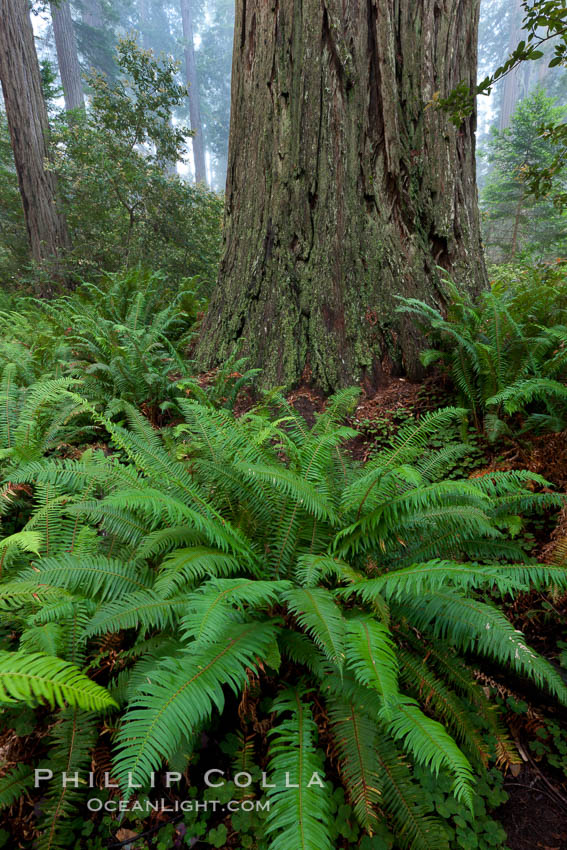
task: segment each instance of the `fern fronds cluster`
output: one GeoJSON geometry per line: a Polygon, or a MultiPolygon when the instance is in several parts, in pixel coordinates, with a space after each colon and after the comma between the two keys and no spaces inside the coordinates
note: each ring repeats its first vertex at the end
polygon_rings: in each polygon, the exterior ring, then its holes
{"type": "MultiPolygon", "coordinates": [[[[512,472],[459,481],[443,479],[445,454],[426,449],[431,433],[462,415],[462,409],[443,409],[400,431],[391,444],[362,467],[349,458],[342,445],[355,433],[342,422],[356,401],[356,391],[343,391],[331,399],[311,429],[284,399],[274,395],[237,420],[231,411],[185,397],[176,400],[184,421],[160,435],[136,409],[123,401],[121,423],[65,384],[61,402],[107,433],[113,452],[87,450],[77,459],[61,459],[43,438],[10,460],[5,486],[18,495],[4,507],[5,540],[0,602],[5,637],[18,634],[18,649],[8,646],[0,658],[0,698],[60,706],[53,750],[73,764],[85,764],[97,713],[113,713],[115,775],[126,797],[134,792],[128,782],[147,788],[152,773],[194,748],[200,732],[255,680],[276,698],[266,713],[275,721],[269,736],[268,771],[273,785],[268,831],[272,850],[331,847],[325,772],[329,769],[319,742],[318,718],[324,710],[339,772],[360,826],[371,835],[383,818],[396,830],[400,848],[447,847],[443,826],[425,809],[411,764],[451,777],[453,792],[462,805],[472,807],[476,771],[489,760],[485,732],[505,742],[497,715],[472,674],[484,657],[567,702],[567,688],[553,666],[532,649],[498,609],[497,596],[531,588],[567,587],[567,568],[535,564],[506,533],[526,515],[562,504],[537,475],[512,472]],[[118,669],[108,668],[99,642],[129,634],[118,669]],[[78,721],[85,740],[72,734],[78,721]]],[[[74,804],[73,794],[61,800],[53,791],[45,813],[50,849],[65,845],[65,814],[74,804]]]]}
{"type": "MultiPolygon", "coordinates": [[[[468,295],[461,293],[452,281],[445,280],[448,299],[447,316],[420,300],[400,298],[400,311],[412,313],[421,324],[426,336],[435,346],[422,352],[421,359],[425,366],[440,361],[450,374],[461,404],[468,407],[476,428],[483,428],[490,440],[495,440],[510,431],[510,415],[518,413],[524,414],[523,430],[562,430],[567,422],[567,390],[564,382],[567,372],[567,328],[565,324],[565,309],[560,307],[563,291],[555,291],[556,309],[548,303],[551,326],[536,323],[536,318],[541,313],[540,286],[495,287],[472,301],[468,295]]],[[[545,292],[549,299],[549,286],[545,292]]]]}

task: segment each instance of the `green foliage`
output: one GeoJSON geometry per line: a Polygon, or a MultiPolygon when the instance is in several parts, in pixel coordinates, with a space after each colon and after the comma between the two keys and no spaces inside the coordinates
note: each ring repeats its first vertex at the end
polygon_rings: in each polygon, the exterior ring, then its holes
{"type": "Polygon", "coordinates": [[[489,815],[489,811],[506,802],[508,796],[502,787],[504,777],[496,770],[492,770],[479,780],[475,787],[474,812],[464,809],[456,804],[449,783],[445,777],[435,779],[418,767],[416,773],[429,807],[445,820],[445,827],[451,847],[467,850],[506,850],[506,834],[502,827],[489,815]]]}
{"type": "Polygon", "coordinates": [[[21,764],[2,776],[0,780],[0,809],[8,808],[22,796],[27,793],[27,789],[33,784],[33,776],[31,768],[25,764],[21,764]]]}
{"type": "MultiPolygon", "coordinates": [[[[532,168],[550,169],[555,153],[550,131],[543,133],[541,128],[545,124],[549,129],[558,126],[565,113],[565,108],[554,106],[554,99],[546,96],[542,89],[538,89],[529,96],[520,101],[507,129],[500,131],[494,129],[482,153],[491,167],[481,198],[484,215],[484,239],[489,255],[498,260],[513,258],[519,253],[545,257],[565,256],[567,249],[565,216],[557,202],[552,185],[544,196],[535,197],[526,178],[532,168]]],[[[558,193],[567,179],[567,169],[564,165],[553,170],[558,193]]]]}
{"type": "Polygon", "coordinates": [[[244,387],[252,385],[256,376],[260,373],[261,369],[245,369],[247,359],[237,356],[239,351],[235,350],[232,356],[228,358],[222,366],[215,370],[210,381],[204,385],[194,378],[185,379],[179,382],[178,387],[186,393],[186,395],[204,404],[216,407],[224,407],[232,409],[239,393],[244,387]]]}
{"type": "Polygon", "coordinates": [[[549,145],[550,156],[543,162],[537,161],[529,165],[525,173],[525,181],[530,192],[536,199],[545,198],[552,198],[555,206],[558,210],[564,210],[567,206],[567,190],[565,184],[565,162],[567,158],[567,123],[557,123],[548,121],[539,127],[539,134],[549,145]]]}
{"type": "MultiPolygon", "coordinates": [[[[57,172],[60,201],[74,245],[65,257],[65,276],[70,280],[97,279],[103,272],[114,273],[140,264],[164,271],[176,286],[189,276],[207,296],[215,282],[219,256],[222,199],[213,193],[189,184],[176,173],[176,162],[183,161],[190,130],[172,121],[173,111],[187,100],[185,87],[178,84],[178,66],[169,58],[156,59],[150,51],[142,50],[131,36],[118,42],[115,75],[93,72],[89,80],[90,96],[85,113],[81,111],[69,118],[66,112],[53,113],[51,124],[52,157],[50,167],[57,172]]],[[[5,116],[0,111],[0,274],[4,284],[24,284],[31,292],[53,291],[53,281],[45,282],[30,264],[26,230],[5,116]]],[[[51,97],[52,73],[48,64],[44,70],[44,82],[51,97]]]]}
{"type": "Polygon", "coordinates": [[[172,110],[186,99],[186,89],[176,82],[177,66],[171,60],[156,60],[150,51],[141,50],[132,38],[119,41],[117,63],[121,76],[114,81],[96,72],[90,79],[92,97],[86,113],[74,116],[71,122],[62,114],[53,130],[54,166],[58,176],[61,198],[74,246],[67,260],[71,271],[83,279],[105,272],[114,272],[140,263],[164,271],[174,281],[197,276],[208,293],[214,282],[219,252],[222,203],[218,196],[189,184],[174,173],[176,161],[183,159],[188,129],[171,123],[172,110]]]}
{"type": "Polygon", "coordinates": [[[54,338],[65,340],[67,369],[81,379],[84,394],[97,403],[117,398],[144,405],[152,412],[176,395],[175,383],[188,373],[190,362],[185,352],[193,334],[197,311],[202,305],[191,288],[192,281],[188,281],[175,292],[161,275],[134,269],[119,275],[107,275],[98,286],[85,284],[72,296],[48,303],[38,304],[51,328],[54,338]]]}
{"type": "MultiPolygon", "coordinates": [[[[60,382],[75,377],[75,384],[94,403],[104,408],[113,399],[116,416],[120,415],[118,399],[142,405],[148,416],[157,421],[174,406],[180,380],[188,380],[192,364],[188,352],[196,327],[197,317],[205,304],[194,292],[195,281],[187,279],[178,286],[172,285],[164,275],[135,268],[116,275],[105,275],[95,284],[82,284],[70,295],[47,302],[29,299],[13,299],[13,308],[0,314],[0,327],[4,334],[0,346],[0,368],[3,361],[8,363],[5,380],[11,385],[9,407],[14,406],[13,417],[37,377],[51,375],[60,382]]],[[[239,381],[226,374],[219,389],[227,394],[226,404],[232,404],[242,384],[251,381],[256,372],[250,371],[239,381]]],[[[72,441],[72,431],[66,423],[66,437],[72,441]]],[[[55,433],[55,419],[51,431],[55,433]]]]}
{"type": "Polygon", "coordinates": [[[2,652],[0,656],[0,702],[9,702],[19,700],[31,704],[45,703],[62,707],[69,705],[91,710],[102,710],[113,705],[113,701],[105,690],[91,681],[75,667],[61,660],[42,653],[23,654],[2,652]]]}
{"type": "Polygon", "coordinates": [[[434,347],[421,352],[421,360],[425,366],[439,362],[450,374],[460,403],[469,409],[476,429],[483,428],[490,441],[509,433],[514,423],[509,415],[522,412],[524,430],[545,428],[560,430],[565,427],[565,388],[561,380],[565,377],[567,332],[564,324],[551,324],[564,321],[565,277],[562,265],[549,280],[543,279],[541,295],[538,287],[533,287],[534,271],[525,279],[516,277],[512,266],[510,277],[501,274],[498,281],[490,291],[481,293],[475,303],[468,295],[460,293],[452,281],[446,280],[448,303],[446,315],[418,299],[399,299],[402,303],[400,311],[414,313],[434,347]]]}
{"type": "Polygon", "coordinates": [[[447,112],[452,122],[458,126],[473,113],[476,96],[480,94],[489,95],[494,85],[522,63],[528,61],[535,61],[543,57],[544,53],[541,49],[548,41],[553,40],[553,53],[548,62],[549,67],[564,66],[567,61],[567,29],[565,22],[567,15],[567,5],[564,0],[522,0],[524,15],[522,26],[525,36],[508,56],[505,62],[484,78],[473,92],[464,81],[454,88],[447,97],[435,97],[434,104],[447,112]]]}
{"type": "Polygon", "coordinates": [[[548,719],[543,725],[536,730],[536,739],[530,742],[530,748],[536,758],[540,760],[544,759],[551,767],[559,771],[567,778],[567,732],[557,721],[548,719]]]}
{"type": "MultiPolygon", "coordinates": [[[[152,771],[198,757],[199,732],[230,722],[235,698],[244,700],[235,728],[245,734],[231,754],[243,766],[253,759],[247,700],[257,693],[256,719],[270,730],[267,758],[272,805],[267,821],[238,812],[249,840],[268,850],[331,847],[340,835],[365,847],[392,847],[394,833],[399,848],[449,847],[446,831],[411,772],[423,769],[451,788],[462,819],[475,805],[475,774],[490,758],[484,732],[489,732],[503,752],[512,751],[492,706],[474,681],[473,669],[482,655],[566,701],[567,691],[555,668],[529,648],[495,605],[499,595],[531,588],[567,587],[567,569],[534,564],[505,532],[521,526],[526,513],[560,505],[560,497],[530,490],[527,483],[546,484],[539,476],[515,472],[468,480],[444,479],[445,451],[430,447],[431,437],[463,415],[452,408],[409,422],[362,467],[347,458],[340,445],[355,434],[342,423],[356,402],[356,391],[345,391],[332,398],[311,427],[276,393],[237,419],[229,410],[183,397],[176,402],[181,422],[161,435],[125,400],[119,423],[65,384],[56,391],[38,386],[33,391],[57,422],[70,403],[91,428],[103,430],[111,453],[89,449],[69,460],[41,438],[31,453],[9,454],[5,485],[14,496],[4,505],[5,555],[0,586],[5,693],[35,703],[44,700],[61,706],[49,757],[85,770],[96,733],[95,710],[113,711],[114,775],[129,798],[128,778],[146,790],[152,771]],[[329,765],[318,746],[323,734],[346,792],[342,803],[329,786],[329,765]],[[114,666],[100,642],[124,642],[114,666]],[[28,670],[40,677],[29,685],[28,670]]],[[[81,791],[51,787],[40,839],[50,849],[67,846],[81,791]]],[[[192,814],[195,833],[215,846],[226,840],[222,823],[192,814]]],[[[21,407],[19,430],[34,424],[36,403],[21,407]]]]}
{"type": "Polygon", "coordinates": [[[273,803],[268,819],[267,830],[268,835],[273,835],[270,845],[270,850],[287,850],[292,847],[302,850],[315,849],[332,850],[327,826],[330,819],[330,808],[326,789],[323,785],[312,781],[313,777],[323,774],[323,760],[316,748],[317,728],[308,705],[303,702],[301,693],[297,691],[286,691],[275,700],[272,708],[279,715],[290,712],[292,718],[281,721],[272,731],[270,768],[275,788],[271,789],[269,795],[273,803]],[[294,778],[294,788],[286,788],[286,775],[294,778]]]}

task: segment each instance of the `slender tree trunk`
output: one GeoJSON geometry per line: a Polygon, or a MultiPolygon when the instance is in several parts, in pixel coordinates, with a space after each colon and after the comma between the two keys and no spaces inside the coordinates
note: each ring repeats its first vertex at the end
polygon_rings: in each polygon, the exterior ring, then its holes
{"type": "Polygon", "coordinates": [[[204,368],[222,361],[241,340],[253,366],[261,366],[263,385],[294,385],[303,375],[327,391],[362,380],[370,391],[393,374],[419,375],[418,351],[423,341],[411,318],[396,313],[396,295],[413,296],[443,307],[445,292],[437,267],[442,265],[462,287],[474,293],[486,284],[479,228],[474,149],[475,115],[456,129],[443,113],[428,105],[436,92],[446,94],[462,81],[475,86],[478,0],[263,0],[238,0],[232,80],[231,126],[224,236],[225,243],[219,282],[204,322],[198,353],[204,368]]]}
{"type": "Polygon", "coordinates": [[[102,8],[99,0],[83,0],[83,21],[87,26],[101,31],[104,27],[104,20],[102,8]]]}
{"type": "MultiPolygon", "coordinates": [[[[149,0],[139,0],[138,6],[139,14],[139,31],[143,48],[147,50],[152,50],[156,55],[160,51],[153,42],[152,35],[155,36],[156,32],[160,32],[160,26],[168,26],[166,15],[161,21],[159,13],[164,11],[159,9],[156,17],[156,8],[154,5],[150,10],[149,0]]],[[[172,177],[177,176],[177,163],[174,161],[170,161],[164,164],[164,171],[167,176],[172,177]]],[[[168,121],[168,125],[173,126],[172,117],[168,121]]]]}
{"type": "Polygon", "coordinates": [[[0,0],[0,74],[8,124],[29,240],[33,257],[38,263],[45,264],[49,261],[57,261],[69,244],[65,220],[56,207],[56,177],[46,166],[47,158],[48,116],[42,93],[40,72],[27,0],[0,0]]]}
{"type": "Polygon", "coordinates": [[[51,12],[59,70],[64,93],[65,105],[66,110],[84,108],[84,99],[81,75],[81,70],[78,58],[76,39],[70,7],[68,0],[62,0],[58,4],[51,3],[51,12]]]}
{"type": "Polygon", "coordinates": [[[191,128],[194,134],[192,138],[192,145],[195,168],[195,177],[196,183],[207,184],[207,180],[205,160],[205,151],[201,119],[199,90],[194,48],[192,11],[191,0],[180,0],[180,5],[183,28],[184,48],[186,75],[186,79],[189,89],[189,108],[191,128]]]}
{"type": "Polygon", "coordinates": [[[116,36],[109,27],[100,0],[80,0],[81,16],[81,24],[78,30],[79,38],[79,45],[86,65],[89,71],[93,70],[112,79],[116,78],[117,68],[114,56],[114,47],[116,36]]]}
{"type": "Polygon", "coordinates": [[[223,155],[218,157],[216,166],[215,171],[216,187],[217,191],[225,191],[227,168],[227,156],[223,155]]]}
{"type": "Polygon", "coordinates": [[[139,24],[142,42],[142,46],[146,49],[151,49],[149,33],[148,29],[150,25],[150,17],[148,0],[139,0],[139,24]]]}
{"type": "Polygon", "coordinates": [[[511,252],[510,257],[513,261],[516,255],[518,247],[519,229],[522,211],[523,211],[523,197],[520,197],[517,204],[514,221],[512,238],[511,245],[511,252]]]}
{"type": "MultiPolygon", "coordinates": [[[[522,81],[522,76],[525,72],[524,67],[518,66],[508,73],[502,81],[499,122],[499,130],[502,131],[508,128],[517,103],[521,97],[522,81]]],[[[522,0],[512,0],[511,19],[508,53],[513,52],[520,40],[522,19],[523,15],[522,0]]]]}

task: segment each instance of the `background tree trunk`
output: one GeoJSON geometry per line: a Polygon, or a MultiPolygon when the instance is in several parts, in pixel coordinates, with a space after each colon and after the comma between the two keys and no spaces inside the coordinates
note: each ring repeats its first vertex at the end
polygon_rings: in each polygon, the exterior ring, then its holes
{"type": "Polygon", "coordinates": [[[81,11],[81,20],[75,27],[79,43],[79,48],[84,59],[85,64],[88,70],[106,74],[110,79],[115,79],[117,71],[114,55],[114,49],[116,36],[106,18],[105,11],[102,6],[100,0],[79,0],[79,7],[81,11]]]}
{"type": "Polygon", "coordinates": [[[78,59],[77,46],[70,6],[68,0],[62,0],[62,2],[50,4],[58,64],[64,95],[66,111],[84,107],[84,99],[80,65],[78,59]]]}
{"type": "Polygon", "coordinates": [[[69,243],[65,221],[56,206],[56,180],[54,174],[45,168],[47,157],[48,116],[42,94],[40,72],[27,0],[0,0],[0,76],[12,146],[28,235],[34,259],[40,263],[60,256],[69,243]]]}
{"type": "MultiPolygon", "coordinates": [[[[523,66],[517,66],[508,73],[502,81],[502,86],[500,102],[499,130],[502,131],[508,128],[517,103],[521,97],[522,81],[527,69],[523,66]]],[[[512,0],[513,6],[511,12],[509,41],[507,54],[502,61],[516,48],[521,39],[521,28],[523,16],[522,0],[512,0]]],[[[532,63],[523,63],[527,65],[532,63]]]]}
{"type": "Polygon", "coordinates": [[[294,385],[306,370],[324,391],[362,380],[370,390],[392,374],[418,375],[421,337],[410,317],[395,314],[395,295],[413,296],[441,306],[445,295],[436,266],[443,266],[462,287],[476,293],[486,283],[479,229],[474,150],[475,115],[457,130],[441,112],[427,106],[437,92],[447,94],[459,81],[475,86],[479,0],[273,0],[238,0],[236,16],[230,142],[224,236],[225,243],[219,282],[204,322],[198,353],[204,368],[220,362],[231,352],[235,342],[244,338],[251,365],[263,367],[263,385],[294,385]]]}
{"type": "Polygon", "coordinates": [[[149,0],[139,0],[139,24],[142,41],[142,46],[146,49],[151,49],[151,41],[149,33],[150,21],[149,0]]]}
{"type": "Polygon", "coordinates": [[[192,138],[192,146],[195,168],[195,177],[196,183],[207,184],[205,157],[205,149],[201,119],[198,80],[194,50],[193,27],[191,0],[180,0],[180,6],[183,28],[184,48],[186,75],[186,81],[189,87],[189,108],[191,129],[195,132],[192,138]]]}
{"type": "Polygon", "coordinates": [[[83,0],[83,20],[86,26],[96,29],[102,30],[104,26],[104,20],[102,8],[99,0],[83,0]]]}

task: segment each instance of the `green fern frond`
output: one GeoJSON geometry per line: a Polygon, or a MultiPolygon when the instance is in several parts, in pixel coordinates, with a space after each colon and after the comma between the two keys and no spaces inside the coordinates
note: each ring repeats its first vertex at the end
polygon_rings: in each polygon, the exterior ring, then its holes
{"type": "Polygon", "coordinates": [[[553,666],[528,646],[521,632],[515,630],[505,616],[494,606],[475,599],[463,597],[446,590],[432,596],[424,595],[419,600],[405,599],[403,605],[404,613],[418,629],[446,640],[459,649],[470,650],[492,657],[501,663],[507,664],[521,674],[529,677],[540,687],[548,690],[562,702],[567,704],[567,688],[553,666]]]}
{"type": "Polygon", "coordinates": [[[329,715],[333,736],[339,757],[339,769],[343,778],[354,813],[360,825],[369,835],[373,834],[379,821],[377,809],[380,802],[380,786],[376,753],[374,743],[377,733],[376,723],[369,718],[355,703],[331,697],[328,701],[329,715]]]}
{"type": "Polygon", "coordinates": [[[431,815],[429,807],[424,803],[421,789],[413,779],[409,768],[401,753],[387,735],[383,733],[376,742],[377,752],[378,773],[381,795],[381,807],[392,816],[397,841],[404,850],[449,850],[449,842],[447,833],[440,821],[431,815]]]}
{"type": "Polygon", "coordinates": [[[301,628],[305,629],[331,662],[335,664],[340,668],[344,664],[345,656],[345,625],[341,610],[336,604],[331,593],[323,588],[296,588],[285,592],[284,598],[290,611],[294,614],[301,628]]]}
{"type": "Polygon", "coordinates": [[[396,703],[399,697],[398,684],[398,664],[390,631],[382,624],[370,618],[358,617],[347,620],[346,653],[348,664],[359,683],[378,692],[383,700],[384,708],[387,712],[390,705],[396,703]]]}
{"type": "Polygon", "coordinates": [[[478,766],[486,766],[488,762],[487,746],[470,710],[431,670],[424,659],[417,657],[401,647],[398,651],[400,659],[400,676],[409,693],[432,709],[436,716],[449,728],[478,766]]]}
{"type": "Polygon", "coordinates": [[[198,590],[186,596],[187,608],[180,625],[185,640],[192,639],[201,643],[210,643],[216,641],[229,620],[235,620],[237,613],[265,608],[277,604],[281,597],[290,587],[290,583],[285,581],[262,581],[243,578],[239,579],[212,579],[201,586],[198,590]]]}
{"type": "Polygon", "coordinates": [[[30,552],[39,556],[43,541],[40,533],[32,531],[21,531],[8,536],[0,540],[0,553],[5,556],[5,552],[13,547],[23,552],[30,552]]]}
{"type": "Polygon", "coordinates": [[[362,574],[343,561],[325,554],[318,555],[310,554],[304,554],[297,557],[296,580],[305,587],[315,587],[322,578],[329,576],[333,576],[340,581],[353,583],[361,580],[362,574]]]}
{"type": "Polygon", "coordinates": [[[79,556],[62,554],[57,557],[45,558],[36,561],[33,566],[19,573],[22,581],[29,582],[36,578],[38,585],[58,587],[72,591],[79,591],[86,596],[98,597],[102,600],[119,597],[130,592],[150,589],[152,582],[149,571],[134,564],[124,563],[115,559],[98,556],[79,556]]]}
{"type": "Polygon", "coordinates": [[[0,779],[0,810],[10,807],[14,803],[27,794],[29,788],[33,787],[34,779],[33,771],[30,765],[24,764],[20,764],[3,775],[0,779]]]}
{"type": "Polygon", "coordinates": [[[226,577],[239,570],[239,563],[235,557],[219,550],[202,546],[196,546],[189,548],[179,548],[165,557],[161,564],[159,573],[155,583],[155,591],[164,597],[187,588],[202,578],[215,576],[226,577]]]}
{"type": "Polygon", "coordinates": [[[557,381],[542,377],[536,377],[515,382],[487,400],[487,406],[502,406],[507,413],[511,414],[521,411],[529,404],[536,400],[547,402],[553,400],[565,404],[567,400],[567,386],[557,381]]]}
{"type": "Polygon", "coordinates": [[[216,645],[191,648],[175,657],[167,658],[157,667],[129,705],[118,738],[118,749],[115,762],[117,779],[124,784],[130,772],[136,784],[147,782],[152,771],[157,770],[163,761],[175,752],[183,736],[199,729],[201,724],[209,717],[214,705],[220,712],[224,704],[223,685],[227,684],[237,693],[247,682],[247,668],[255,668],[275,637],[277,622],[230,625],[216,645]]]}
{"type": "Polygon", "coordinates": [[[64,636],[62,626],[54,622],[48,622],[41,625],[31,625],[24,629],[20,637],[19,649],[26,654],[31,654],[37,652],[51,656],[57,656],[61,654],[64,636]]]}
{"type": "Polygon", "coordinates": [[[39,653],[26,654],[17,652],[0,652],[0,701],[7,702],[21,701],[33,706],[39,704],[57,705],[61,707],[73,706],[89,711],[99,711],[116,706],[106,690],[92,681],[73,665],[54,657],[39,653]]]}
{"type": "Polygon", "coordinates": [[[453,789],[457,799],[464,802],[472,812],[474,793],[474,776],[470,763],[447,732],[442,724],[424,715],[414,701],[401,701],[390,711],[382,713],[389,732],[395,740],[401,741],[405,750],[410,752],[416,762],[425,766],[436,774],[443,768],[454,775],[453,789]]]}
{"type": "Polygon", "coordinates": [[[73,817],[86,789],[79,782],[75,788],[75,777],[88,770],[90,766],[91,751],[95,744],[97,735],[97,728],[95,718],[86,712],[76,708],[63,711],[59,722],[55,728],[49,753],[49,764],[54,776],[49,788],[47,799],[42,808],[43,815],[37,844],[38,850],[65,850],[74,839],[75,835],[73,817]],[[69,778],[63,783],[63,773],[69,778]]]}
{"type": "Polygon", "coordinates": [[[292,847],[297,850],[333,850],[329,838],[330,808],[327,790],[323,786],[323,760],[316,748],[316,738],[317,728],[309,709],[304,701],[305,693],[300,691],[286,691],[274,700],[272,708],[278,715],[290,712],[292,717],[281,721],[270,733],[270,766],[271,784],[277,786],[268,790],[271,805],[267,822],[267,834],[270,838],[269,850],[288,850],[292,847]],[[291,784],[295,787],[285,787],[291,784]]]}
{"type": "Polygon", "coordinates": [[[71,596],[65,589],[50,586],[41,586],[35,581],[26,581],[16,580],[0,585],[0,610],[15,610],[23,614],[29,609],[36,609],[38,605],[44,602],[67,599],[71,596]]]}
{"type": "Polygon", "coordinates": [[[256,464],[243,463],[235,465],[236,470],[247,476],[252,481],[257,481],[263,484],[271,485],[274,489],[293,500],[294,504],[309,512],[318,518],[332,521],[336,518],[333,506],[321,494],[316,487],[284,467],[269,467],[256,464]]]}
{"type": "MultiPolygon", "coordinates": [[[[377,578],[364,581],[351,585],[340,592],[342,596],[347,597],[357,593],[365,602],[371,602],[376,595],[399,601],[407,596],[419,596],[423,594],[430,594],[449,585],[463,591],[484,586],[495,586],[502,593],[514,590],[527,590],[531,585],[543,586],[555,570],[543,567],[537,569],[521,565],[516,567],[479,565],[474,563],[466,564],[443,560],[434,560],[421,564],[417,564],[387,573],[377,578]]],[[[558,568],[556,582],[567,586],[567,573],[558,568]]]]}
{"type": "Polygon", "coordinates": [[[167,630],[188,610],[187,596],[164,598],[149,590],[134,591],[123,598],[103,603],[91,618],[85,630],[85,636],[90,637],[110,633],[117,633],[122,630],[133,629],[139,629],[142,635],[152,629],[167,630]]]}

